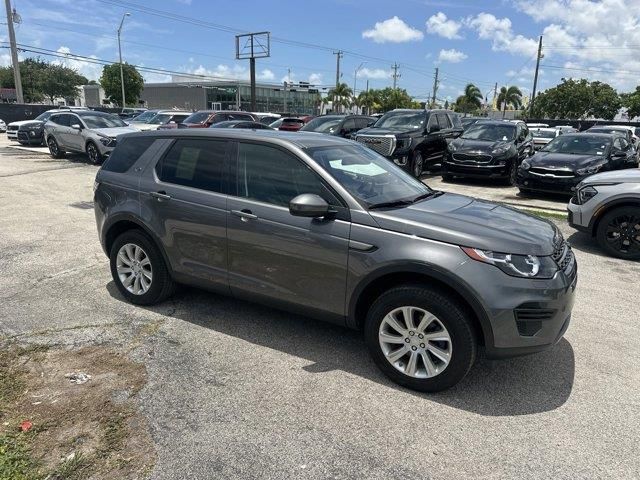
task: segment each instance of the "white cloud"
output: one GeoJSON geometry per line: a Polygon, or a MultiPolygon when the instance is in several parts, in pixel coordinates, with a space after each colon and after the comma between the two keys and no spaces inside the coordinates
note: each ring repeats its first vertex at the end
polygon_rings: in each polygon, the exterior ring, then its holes
{"type": "Polygon", "coordinates": [[[463,37],[459,33],[462,26],[461,23],[448,19],[446,15],[442,12],[440,12],[430,17],[426,23],[426,28],[428,33],[437,35],[449,39],[459,39],[463,37]]]}
{"type": "Polygon", "coordinates": [[[439,51],[438,61],[440,62],[459,63],[469,57],[466,54],[460,51],[454,49],[450,49],[446,50],[444,49],[439,51]]]}
{"type": "Polygon", "coordinates": [[[272,71],[268,69],[263,69],[260,73],[256,75],[257,80],[262,81],[271,81],[275,79],[275,75],[272,71]]]}
{"type": "Polygon", "coordinates": [[[322,83],[322,74],[318,73],[311,73],[308,78],[308,82],[313,85],[317,85],[322,83]]]}
{"type": "Polygon", "coordinates": [[[363,38],[372,40],[376,43],[384,43],[388,42],[397,43],[422,40],[424,35],[421,31],[411,27],[398,17],[396,16],[381,22],[376,22],[374,29],[366,30],[361,34],[363,38]]]}
{"type": "Polygon", "coordinates": [[[473,17],[467,18],[466,24],[477,32],[479,38],[485,40],[491,40],[493,51],[505,51],[514,54],[529,56],[535,55],[538,43],[536,39],[531,39],[513,32],[511,19],[505,17],[500,19],[491,14],[483,12],[473,17]]]}
{"type": "Polygon", "coordinates": [[[385,79],[390,78],[391,72],[387,70],[381,69],[370,69],[365,67],[359,70],[357,76],[358,78],[381,79],[385,79]]]}
{"type": "MultiPolygon", "coordinates": [[[[78,59],[72,56],[70,48],[62,46],[55,51],[59,54],[63,55],[66,58],[57,58],[51,61],[52,64],[62,65],[75,70],[80,74],[91,80],[98,80],[102,73],[103,65],[101,64],[93,63],[90,61],[78,59]]],[[[88,57],[93,59],[98,58],[94,55],[88,57]]]]}

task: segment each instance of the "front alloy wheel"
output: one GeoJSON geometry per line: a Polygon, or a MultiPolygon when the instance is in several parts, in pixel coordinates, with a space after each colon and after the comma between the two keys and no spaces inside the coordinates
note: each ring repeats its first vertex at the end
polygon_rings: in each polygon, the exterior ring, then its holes
{"type": "Polygon", "coordinates": [[[623,207],[614,210],[606,214],[600,222],[597,233],[597,239],[602,248],[612,255],[624,259],[640,259],[640,209],[633,207],[623,207]]]}
{"type": "Polygon", "coordinates": [[[429,378],[434,377],[443,372],[448,366],[452,356],[452,343],[451,338],[445,326],[431,313],[421,308],[412,306],[404,306],[395,309],[385,316],[379,327],[379,339],[380,347],[388,362],[401,373],[414,378],[429,378]]]}
{"type": "Polygon", "coordinates": [[[57,142],[53,136],[51,136],[47,141],[47,145],[49,149],[51,157],[55,159],[59,159],[63,157],[65,155],[64,154],[61,150],[57,142]]]}
{"type": "Polygon", "coordinates": [[[423,156],[420,152],[416,150],[413,155],[412,166],[412,173],[415,178],[419,178],[423,172],[424,164],[423,156]]]}
{"type": "Polygon", "coordinates": [[[97,165],[101,163],[102,161],[102,156],[94,143],[90,142],[87,146],[86,148],[86,152],[89,159],[92,164],[97,165]]]}
{"type": "Polygon", "coordinates": [[[118,277],[124,288],[131,293],[135,295],[142,295],[146,293],[151,286],[153,279],[153,273],[151,263],[147,254],[140,246],[131,243],[127,243],[120,248],[117,255],[117,261],[116,266],[118,277]]]}

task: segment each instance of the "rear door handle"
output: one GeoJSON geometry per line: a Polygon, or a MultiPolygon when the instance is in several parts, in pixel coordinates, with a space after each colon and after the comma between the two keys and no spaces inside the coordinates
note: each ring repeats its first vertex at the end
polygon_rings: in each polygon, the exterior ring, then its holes
{"type": "Polygon", "coordinates": [[[251,210],[245,209],[241,210],[232,210],[231,213],[236,216],[240,217],[242,221],[248,221],[252,219],[256,219],[259,217],[258,216],[252,213],[251,210]]]}
{"type": "Polygon", "coordinates": [[[171,196],[167,194],[163,191],[160,191],[156,192],[150,192],[150,195],[155,198],[159,201],[167,201],[171,199],[171,196]]]}

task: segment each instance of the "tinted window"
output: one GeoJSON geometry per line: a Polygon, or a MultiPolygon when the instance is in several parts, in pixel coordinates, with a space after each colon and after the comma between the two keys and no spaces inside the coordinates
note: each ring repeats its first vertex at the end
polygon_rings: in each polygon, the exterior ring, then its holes
{"type": "Polygon", "coordinates": [[[88,128],[93,129],[105,128],[126,127],[127,125],[118,117],[114,115],[99,115],[94,113],[92,114],[83,114],[82,119],[88,128]]]}
{"type": "Polygon", "coordinates": [[[221,192],[225,161],[226,141],[186,139],[176,141],[162,161],[156,168],[159,178],[164,182],[176,184],[210,191],[221,192]]]}
{"type": "Polygon", "coordinates": [[[80,123],[76,117],[72,115],[67,114],[63,114],[58,117],[57,124],[63,126],[69,126],[73,124],[77,124],[80,123]]]}
{"type": "Polygon", "coordinates": [[[386,114],[378,120],[375,126],[380,128],[397,127],[412,129],[423,129],[426,118],[426,112],[398,111],[393,111],[386,114]]]}
{"type": "Polygon", "coordinates": [[[116,147],[106,160],[102,167],[103,170],[119,173],[123,173],[129,170],[138,159],[151,145],[156,139],[152,137],[133,137],[119,141],[116,147]]]}
{"type": "Polygon", "coordinates": [[[352,132],[356,130],[356,124],[355,120],[353,118],[345,120],[342,129],[347,132],[352,132]]]}
{"type": "Polygon", "coordinates": [[[180,123],[184,121],[188,116],[188,115],[183,114],[181,115],[173,115],[171,119],[171,121],[173,121],[176,123],[180,123]]]}
{"type": "Polygon", "coordinates": [[[208,112],[197,112],[192,114],[185,119],[185,123],[202,123],[206,121],[210,115],[210,113],[208,112]]]}
{"type": "Polygon", "coordinates": [[[215,124],[220,122],[230,120],[229,115],[225,114],[215,114],[210,120],[209,118],[209,122],[212,124],[215,124]]]}
{"type": "Polygon", "coordinates": [[[236,113],[232,114],[228,114],[228,119],[231,120],[239,120],[254,121],[253,117],[251,115],[247,114],[241,114],[236,113]]]}
{"type": "Polygon", "coordinates": [[[313,193],[319,195],[332,205],[340,205],[337,200],[328,190],[317,175],[304,163],[292,155],[274,147],[254,144],[240,143],[238,158],[238,180],[237,184],[238,196],[271,204],[286,207],[293,198],[304,193],[313,193]]]}
{"type": "Polygon", "coordinates": [[[453,114],[449,114],[450,120],[452,120],[452,123],[455,128],[461,128],[462,126],[462,124],[459,115],[453,114]]]}

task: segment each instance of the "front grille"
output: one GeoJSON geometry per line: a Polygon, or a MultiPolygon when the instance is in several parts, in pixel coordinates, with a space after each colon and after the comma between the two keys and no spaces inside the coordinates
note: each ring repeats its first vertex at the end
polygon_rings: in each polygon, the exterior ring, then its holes
{"type": "Polygon", "coordinates": [[[571,178],[575,177],[574,172],[570,170],[558,169],[552,169],[540,167],[532,167],[529,171],[530,174],[550,177],[563,178],[571,178]]]}
{"type": "Polygon", "coordinates": [[[561,235],[558,235],[557,240],[553,242],[555,243],[554,251],[552,257],[557,264],[560,270],[561,270],[568,274],[572,272],[575,261],[575,258],[570,245],[565,241],[561,235]]]}
{"type": "Polygon", "coordinates": [[[454,160],[462,162],[470,162],[485,163],[489,163],[492,159],[491,155],[482,154],[462,153],[454,153],[452,156],[454,160]]]}
{"type": "Polygon", "coordinates": [[[9,125],[8,127],[7,125],[7,131],[17,131],[19,127],[17,126],[13,126],[9,125]]]}
{"type": "Polygon", "coordinates": [[[356,141],[366,146],[380,154],[384,156],[390,156],[393,152],[395,148],[396,144],[396,139],[393,135],[385,136],[356,135],[356,141]]]}

